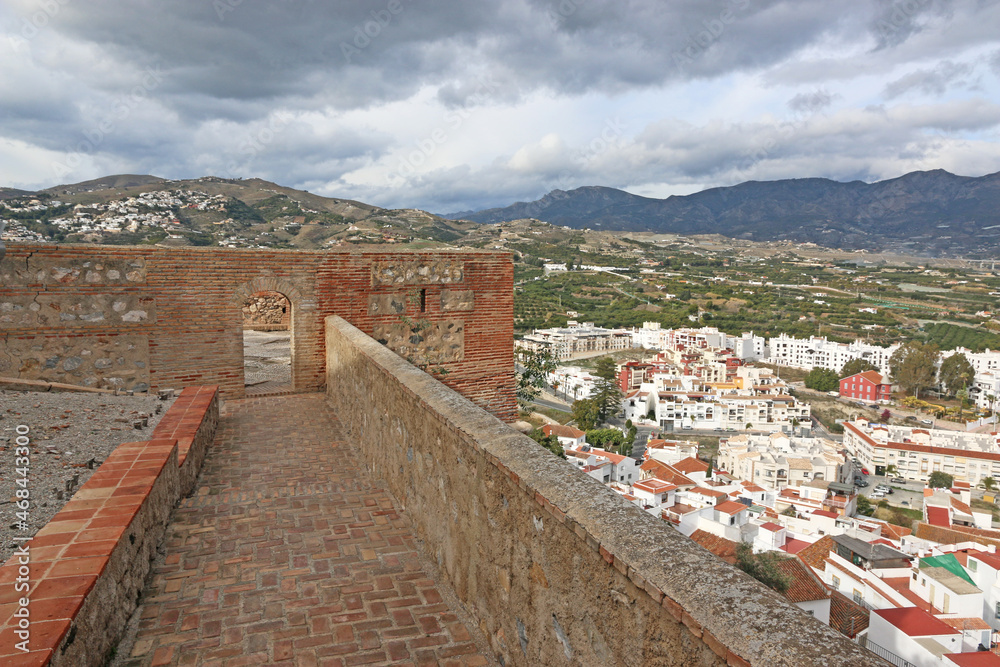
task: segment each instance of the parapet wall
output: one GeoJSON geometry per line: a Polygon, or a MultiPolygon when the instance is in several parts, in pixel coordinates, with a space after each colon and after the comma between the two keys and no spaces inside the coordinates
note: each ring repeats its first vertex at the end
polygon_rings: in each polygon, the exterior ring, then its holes
{"type": "Polygon", "coordinates": [[[405,363],[341,317],[326,318],[327,399],[376,476],[384,479],[406,514],[423,547],[491,643],[492,649],[505,665],[756,665],[796,667],[887,664],[733,567],[717,559],[659,519],[635,507],[421,371],[405,363]]]}
{"type": "Polygon", "coordinates": [[[296,391],[320,390],[325,382],[323,318],[335,313],[439,376],[450,386],[502,419],[511,420],[517,415],[514,395],[512,263],[509,254],[474,250],[386,251],[381,247],[323,251],[263,250],[12,244],[0,264],[0,377],[139,390],[218,384],[225,397],[244,396],[243,303],[261,291],[276,291],[289,299],[291,307],[292,385],[296,391]]]}

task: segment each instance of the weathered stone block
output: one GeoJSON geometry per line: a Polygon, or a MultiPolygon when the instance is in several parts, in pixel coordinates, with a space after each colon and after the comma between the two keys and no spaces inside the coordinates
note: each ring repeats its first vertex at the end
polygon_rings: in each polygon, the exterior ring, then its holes
{"type": "Polygon", "coordinates": [[[146,282],[146,259],[140,256],[126,258],[108,257],[87,257],[52,258],[41,256],[30,256],[23,260],[0,262],[0,285],[8,286],[51,285],[119,285],[142,284],[146,282]]]}
{"type": "Polygon", "coordinates": [[[397,285],[446,284],[461,283],[464,279],[464,264],[453,260],[424,260],[420,261],[396,262],[375,262],[372,266],[372,286],[397,285]]]}
{"type": "Polygon", "coordinates": [[[403,292],[398,294],[383,294],[371,295],[369,298],[369,314],[374,315],[399,315],[405,313],[408,295],[403,292]]]}
{"type": "Polygon", "coordinates": [[[463,320],[452,319],[434,322],[423,320],[411,320],[407,318],[402,322],[376,324],[373,337],[415,365],[438,364],[461,361],[464,357],[465,339],[464,341],[465,328],[463,320]]]}
{"type": "Polygon", "coordinates": [[[441,310],[446,312],[455,311],[470,311],[474,309],[474,290],[461,290],[443,289],[440,296],[441,310]]]}
{"type": "Polygon", "coordinates": [[[33,328],[67,324],[104,326],[116,324],[138,323],[151,324],[156,322],[156,305],[154,300],[135,293],[113,294],[70,293],[27,293],[0,297],[0,325],[4,328],[33,328]]]}
{"type": "Polygon", "coordinates": [[[148,337],[141,335],[117,335],[48,337],[42,336],[19,337],[8,335],[0,338],[0,376],[105,388],[117,388],[144,391],[149,387],[148,359],[149,355],[148,337]]]}

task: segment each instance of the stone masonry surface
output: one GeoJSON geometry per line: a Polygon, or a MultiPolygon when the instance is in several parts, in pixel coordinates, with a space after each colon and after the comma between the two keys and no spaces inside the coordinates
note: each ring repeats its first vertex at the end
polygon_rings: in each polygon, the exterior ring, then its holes
{"type": "Polygon", "coordinates": [[[410,366],[341,318],[327,318],[328,399],[365,465],[387,485],[412,522],[414,534],[489,641],[491,650],[507,665],[632,665],[812,667],[862,667],[888,664],[800,610],[731,565],[717,559],[663,521],[644,512],[477,407],[424,372],[410,366]]]}
{"type": "Polygon", "coordinates": [[[513,270],[509,254],[482,250],[387,251],[384,247],[307,251],[10,244],[0,264],[0,376],[139,390],[218,384],[226,399],[245,396],[242,335],[245,305],[260,293],[277,293],[289,299],[291,343],[291,390],[320,391],[325,383],[323,317],[336,313],[371,335],[378,329],[392,348],[419,363],[435,364],[446,384],[506,422],[515,419],[513,347],[513,270]]]}
{"type": "Polygon", "coordinates": [[[363,469],[359,451],[344,436],[322,393],[227,401],[195,493],[180,504],[166,535],[164,552],[145,591],[137,634],[120,648],[132,647],[116,663],[130,667],[170,665],[300,665],[335,666],[365,664],[434,665],[492,665],[478,650],[466,625],[444,600],[441,590],[421,564],[407,518],[384,487],[374,482],[363,469]]]}

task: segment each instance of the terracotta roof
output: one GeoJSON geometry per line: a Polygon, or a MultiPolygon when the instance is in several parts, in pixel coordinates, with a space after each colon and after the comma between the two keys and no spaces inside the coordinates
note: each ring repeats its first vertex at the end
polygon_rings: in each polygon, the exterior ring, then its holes
{"type": "Polygon", "coordinates": [[[764,529],[770,532],[776,532],[782,529],[783,527],[779,525],[772,522],[767,522],[760,525],[760,528],[764,529]]]}
{"type": "Polygon", "coordinates": [[[982,618],[976,617],[939,617],[941,621],[958,630],[991,630],[991,626],[986,623],[982,618]]]}
{"type": "Polygon", "coordinates": [[[831,551],[835,549],[836,545],[831,536],[827,535],[797,553],[797,557],[810,566],[817,570],[821,570],[825,569],[825,561],[831,551]]]}
{"type": "Polygon", "coordinates": [[[874,384],[887,384],[881,374],[873,370],[869,370],[844,378],[841,382],[855,378],[862,378],[874,384]]]}
{"type": "Polygon", "coordinates": [[[792,538],[786,538],[785,545],[780,549],[789,554],[795,555],[808,547],[810,543],[792,538]]]}
{"type": "Polygon", "coordinates": [[[737,543],[715,535],[706,531],[700,529],[691,534],[690,538],[704,548],[723,560],[731,564],[735,564],[736,560],[735,556],[737,543]]]}
{"type": "Polygon", "coordinates": [[[1000,570],[1000,557],[994,554],[979,552],[969,552],[966,557],[975,558],[995,570],[1000,570]]]}
{"type": "Polygon", "coordinates": [[[746,482],[742,484],[744,490],[753,493],[766,492],[766,489],[754,483],[746,482]]]}
{"type": "Polygon", "coordinates": [[[746,505],[732,501],[725,501],[716,505],[715,504],[715,509],[726,514],[733,515],[737,514],[748,509],[746,505]]]}
{"type": "Polygon", "coordinates": [[[847,636],[852,638],[868,627],[870,612],[854,602],[838,591],[834,591],[831,596],[830,619],[830,626],[847,636]]]}
{"type": "Polygon", "coordinates": [[[592,449],[591,452],[595,457],[607,459],[617,465],[621,463],[629,457],[605,451],[598,451],[592,449]]]}
{"type": "Polygon", "coordinates": [[[902,537],[907,536],[912,534],[912,529],[888,523],[883,523],[881,526],[881,533],[893,540],[898,541],[902,539],[902,537]]]}
{"type": "Polygon", "coordinates": [[[728,497],[726,493],[712,489],[701,487],[696,487],[688,491],[691,493],[695,493],[701,495],[707,496],[718,499],[728,497]]]}
{"type": "Polygon", "coordinates": [[[812,515],[836,519],[839,515],[837,513],[825,510],[813,510],[812,515]]]}
{"type": "Polygon", "coordinates": [[[703,472],[707,473],[709,468],[709,463],[700,460],[692,457],[688,457],[676,463],[671,466],[683,474],[690,474],[699,472],[703,472]]]}
{"type": "Polygon", "coordinates": [[[812,573],[808,571],[808,567],[796,558],[783,558],[775,562],[778,569],[791,579],[791,585],[784,595],[790,602],[797,603],[824,599],[828,596],[825,587],[817,581],[812,573]]]}
{"type": "Polygon", "coordinates": [[[585,432],[570,426],[546,424],[542,428],[543,433],[547,436],[553,435],[557,437],[563,437],[576,439],[585,436],[585,432]]]}
{"type": "Polygon", "coordinates": [[[666,482],[680,486],[686,486],[691,487],[696,486],[695,482],[670,466],[654,459],[649,459],[640,466],[640,470],[666,482]]]}
{"type": "Polygon", "coordinates": [[[961,634],[960,632],[924,610],[914,607],[904,607],[900,608],[873,610],[872,614],[879,616],[908,636],[913,637],[920,637],[946,635],[961,634]]]}
{"type": "Polygon", "coordinates": [[[651,478],[649,479],[640,481],[633,484],[633,487],[654,494],[662,493],[677,488],[676,486],[655,478],[651,478]]]}
{"type": "Polygon", "coordinates": [[[947,508],[934,506],[931,506],[926,508],[927,515],[929,523],[936,526],[949,527],[951,523],[948,510],[947,508]]]}
{"type": "Polygon", "coordinates": [[[969,505],[963,502],[959,498],[951,497],[951,505],[954,510],[958,511],[971,516],[972,511],[969,505]]]}
{"type": "Polygon", "coordinates": [[[959,667],[1000,667],[1000,657],[990,651],[974,651],[970,652],[953,654],[946,654],[943,656],[959,667]]]}

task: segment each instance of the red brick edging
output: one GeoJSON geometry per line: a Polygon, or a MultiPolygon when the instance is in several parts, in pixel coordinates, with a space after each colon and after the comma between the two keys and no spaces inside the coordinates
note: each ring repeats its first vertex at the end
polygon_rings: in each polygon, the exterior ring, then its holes
{"type": "Polygon", "coordinates": [[[135,606],[151,562],[175,504],[193,485],[218,421],[218,387],[193,387],[185,389],[154,431],[152,440],[121,444],[62,509],[27,543],[27,551],[15,553],[0,569],[0,663],[10,667],[56,665],[102,665],[117,642],[135,606]]]}

